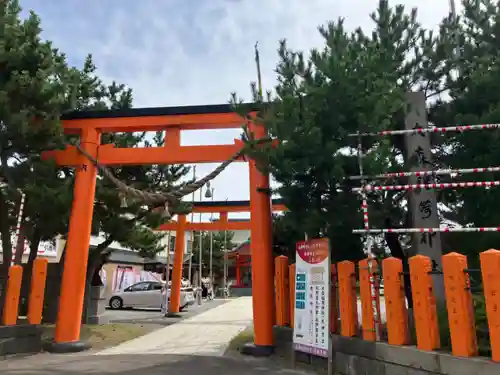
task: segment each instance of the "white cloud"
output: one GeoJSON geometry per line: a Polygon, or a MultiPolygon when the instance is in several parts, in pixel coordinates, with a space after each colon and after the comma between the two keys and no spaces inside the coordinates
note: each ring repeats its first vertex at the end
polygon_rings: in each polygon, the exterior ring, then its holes
{"type": "MultiPolygon", "coordinates": [[[[369,14],[379,2],[375,0],[196,0],[159,1],[155,0],[123,0],[119,1],[101,0],[50,2],[39,0],[24,0],[23,5],[27,8],[34,8],[41,16],[46,35],[76,63],[87,53],[92,53],[103,78],[126,83],[134,89],[136,106],[162,106],[226,103],[230,92],[235,91],[248,98],[249,84],[256,77],[253,49],[254,43],[259,40],[264,87],[269,88],[274,85],[275,75],[276,51],[279,39],[286,37],[293,48],[305,50],[321,45],[321,39],[316,26],[343,16],[349,29],[360,26],[366,29],[371,28],[369,14]]],[[[248,199],[248,173],[246,165],[240,164],[232,166],[215,181],[216,200],[231,199],[248,199]]],[[[427,27],[434,27],[448,11],[448,0],[402,0],[393,4],[402,3],[408,7],[419,6],[419,21],[427,27]]],[[[231,142],[236,133],[216,132],[209,135],[203,133],[203,144],[231,142]]],[[[202,136],[194,132],[183,137],[183,143],[195,144],[202,136]]],[[[197,170],[202,173],[210,171],[213,165],[202,165],[197,170]]]]}

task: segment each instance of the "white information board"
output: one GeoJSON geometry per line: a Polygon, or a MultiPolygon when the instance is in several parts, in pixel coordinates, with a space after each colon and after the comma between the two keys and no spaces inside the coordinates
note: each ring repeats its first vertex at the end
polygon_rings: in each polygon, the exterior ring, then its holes
{"type": "Polygon", "coordinates": [[[330,255],[328,239],[313,239],[307,241],[303,241],[296,244],[295,302],[293,345],[294,350],[322,357],[328,358],[329,342],[329,315],[330,270],[330,255]]]}

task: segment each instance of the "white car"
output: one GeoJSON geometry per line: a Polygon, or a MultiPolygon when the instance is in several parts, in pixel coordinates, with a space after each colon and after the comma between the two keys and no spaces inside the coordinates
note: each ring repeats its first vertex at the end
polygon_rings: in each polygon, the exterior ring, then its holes
{"type": "MultiPolygon", "coordinates": [[[[163,283],[156,281],[144,281],[131,285],[123,290],[113,293],[109,299],[109,306],[111,309],[134,308],[149,308],[160,309],[162,304],[162,289],[163,283]]],[[[194,303],[195,301],[193,289],[192,287],[184,284],[181,288],[180,297],[180,308],[181,310],[194,303]]],[[[170,294],[171,290],[169,286],[168,293],[168,299],[170,299],[170,294]]]]}

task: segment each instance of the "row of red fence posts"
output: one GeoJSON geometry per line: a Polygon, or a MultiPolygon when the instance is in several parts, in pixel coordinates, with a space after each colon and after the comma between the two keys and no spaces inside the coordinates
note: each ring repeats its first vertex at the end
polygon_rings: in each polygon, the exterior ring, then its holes
{"type": "MultiPolygon", "coordinates": [[[[48,263],[47,259],[36,259],[33,264],[29,298],[28,303],[28,312],[27,319],[29,324],[40,324],[42,319],[47,273],[48,263]]],[[[2,325],[8,326],[17,324],[23,272],[23,267],[19,265],[14,265],[9,267],[8,278],[5,290],[5,299],[2,320],[2,325]]]]}
{"type": "MultiPolygon", "coordinates": [[[[465,357],[478,356],[478,349],[474,313],[474,309],[466,256],[456,253],[450,253],[443,256],[443,271],[450,335],[453,355],[465,357]]],[[[428,351],[441,348],[438,315],[431,274],[432,260],[426,256],[418,255],[409,259],[410,276],[412,288],[413,308],[417,348],[428,351]]],[[[356,336],[358,332],[358,306],[356,288],[356,264],[350,261],[343,261],[331,266],[332,287],[330,304],[330,331],[348,337],[356,336]],[[340,319],[340,333],[337,324],[340,319]]],[[[382,260],[382,272],[384,280],[384,295],[386,311],[386,324],[388,343],[392,345],[410,345],[410,332],[408,322],[408,313],[403,282],[403,266],[401,260],[393,257],[382,260]]],[[[492,358],[495,362],[500,362],[500,251],[488,250],[480,254],[480,260],[492,358]]],[[[276,299],[276,325],[293,327],[295,300],[295,264],[289,265],[287,256],[279,256],[275,259],[276,299]]],[[[367,258],[359,262],[359,285],[361,301],[361,309],[362,339],[375,342],[375,326],[370,288],[370,277],[367,258]]],[[[377,272],[378,264],[372,259],[372,272],[377,272]]]]}

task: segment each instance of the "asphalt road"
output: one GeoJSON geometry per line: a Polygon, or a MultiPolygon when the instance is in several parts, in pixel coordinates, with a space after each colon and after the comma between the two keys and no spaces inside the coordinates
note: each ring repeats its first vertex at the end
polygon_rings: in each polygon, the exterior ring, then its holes
{"type": "Polygon", "coordinates": [[[195,304],[189,307],[184,311],[180,313],[180,317],[171,318],[169,317],[163,317],[160,310],[142,309],[112,310],[108,309],[104,314],[105,317],[109,319],[109,323],[129,323],[150,324],[154,324],[167,326],[175,323],[179,321],[196,315],[225,303],[228,300],[220,299],[216,299],[211,301],[205,301],[200,305],[195,304]]]}

